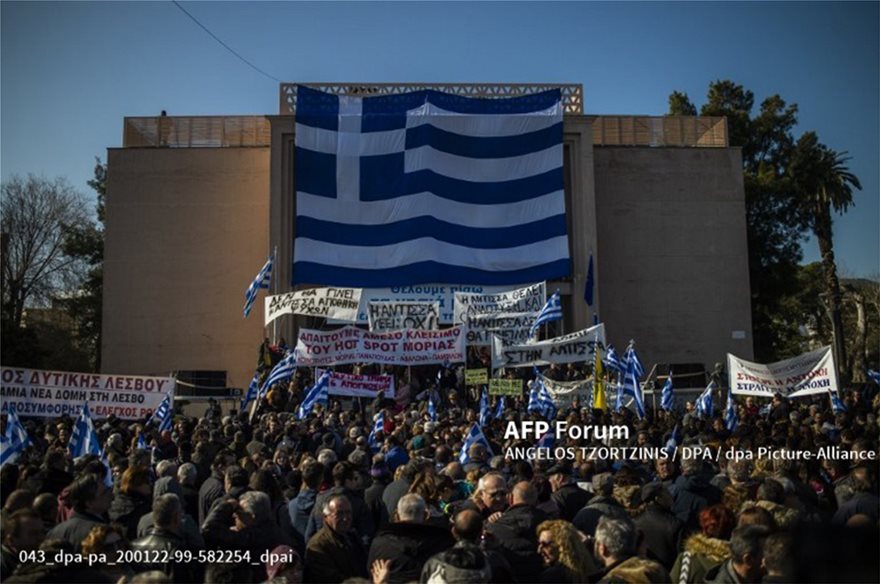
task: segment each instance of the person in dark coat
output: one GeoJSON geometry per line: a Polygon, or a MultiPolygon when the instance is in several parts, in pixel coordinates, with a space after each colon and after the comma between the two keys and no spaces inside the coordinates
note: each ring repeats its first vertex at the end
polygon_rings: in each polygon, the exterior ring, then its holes
{"type": "Polygon", "coordinates": [[[183,508],[181,501],[175,494],[167,493],[156,498],[153,503],[152,512],[154,523],[146,535],[133,541],[130,545],[130,549],[141,552],[153,552],[142,555],[143,557],[166,561],[140,565],[142,571],[158,570],[163,572],[176,582],[190,582],[203,581],[203,571],[199,562],[175,562],[172,555],[176,550],[188,549],[181,535],[183,508]]]}
{"type": "Polygon", "coordinates": [[[211,468],[211,475],[205,480],[200,489],[198,497],[199,513],[199,524],[203,525],[214,502],[225,495],[224,480],[224,472],[227,467],[235,463],[231,451],[223,449],[215,455],[211,468]]]}
{"type": "Polygon", "coordinates": [[[385,489],[382,495],[382,499],[385,509],[385,516],[389,518],[393,516],[400,498],[408,492],[410,487],[416,476],[425,466],[423,462],[419,460],[412,460],[405,465],[400,478],[391,482],[385,489]]]}
{"type": "Polygon", "coordinates": [[[684,524],[685,533],[691,533],[699,530],[698,514],[702,509],[720,502],[722,497],[721,491],[710,483],[709,478],[703,473],[704,465],[702,459],[690,458],[682,461],[682,475],[675,480],[672,487],[673,501],[672,511],[684,524]]]}
{"type": "Polygon", "coordinates": [[[126,538],[131,541],[137,538],[138,524],[143,516],[150,513],[152,508],[152,489],[149,477],[149,469],[145,467],[133,467],[126,470],[123,474],[119,492],[115,497],[109,510],[109,517],[111,521],[124,526],[126,538]]]}
{"type": "Polygon", "coordinates": [[[182,463],[178,469],[177,474],[177,481],[181,488],[182,500],[184,504],[184,512],[194,518],[198,518],[199,504],[199,491],[197,488],[198,468],[192,463],[182,463]]]}
{"type": "Polygon", "coordinates": [[[566,464],[557,464],[549,469],[547,473],[553,492],[551,498],[556,504],[559,509],[559,517],[567,521],[572,521],[577,513],[584,507],[591,498],[591,494],[578,486],[571,476],[571,467],[566,464]]]}
{"type": "MultiPolygon", "coordinates": [[[[205,548],[204,540],[201,534],[200,528],[195,519],[184,509],[180,524],[179,534],[187,548],[196,550],[205,548]]],[[[181,488],[178,482],[172,477],[162,477],[156,481],[153,487],[153,505],[160,495],[172,494],[183,500],[181,488]]],[[[137,528],[137,537],[141,538],[147,535],[154,526],[153,512],[149,512],[139,520],[137,528]]]]}
{"type": "Polygon", "coordinates": [[[683,524],[670,510],[672,502],[671,496],[659,481],[642,486],[641,492],[641,503],[644,507],[643,512],[634,518],[634,523],[643,535],[649,555],[661,563],[667,571],[671,570],[676,559],[680,547],[683,524]]]}
{"type": "Polygon", "coordinates": [[[47,533],[47,539],[57,539],[71,544],[78,553],[81,549],[81,544],[94,526],[108,524],[105,515],[111,506],[113,493],[96,475],[88,473],[76,480],[68,489],[68,496],[73,506],[73,512],[69,519],[60,523],[47,533]]]}
{"type": "Polygon", "coordinates": [[[20,553],[37,550],[44,536],[43,523],[38,514],[30,509],[18,509],[3,521],[2,546],[0,557],[0,580],[6,580],[20,563],[20,553]]]}
{"type": "Polygon", "coordinates": [[[613,496],[613,479],[611,473],[601,473],[593,476],[592,481],[594,495],[582,509],[577,512],[572,522],[577,529],[590,536],[594,534],[599,521],[603,517],[618,519],[628,518],[628,514],[621,504],[613,496]]]}
{"type": "Polygon", "coordinates": [[[264,493],[255,491],[250,491],[241,495],[240,500],[229,497],[219,501],[215,504],[202,526],[202,532],[207,549],[246,552],[250,553],[250,561],[234,563],[217,563],[206,566],[206,582],[262,582],[266,576],[259,558],[265,553],[284,543],[284,537],[273,518],[269,496],[264,493]]]}
{"type": "Polygon", "coordinates": [[[550,519],[544,512],[537,508],[537,489],[529,482],[523,481],[514,485],[510,495],[510,507],[502,513],[501,517],[487,526],[487,531],[507,560],[518,580],[524,582],[533,582],[538,580],[544,568],[542,559],[537,550],[537,526],[550,519]]]}
{"type": "Polygon", "coordinates": [[[66,464],[65,453],[61,450],[50,450],[46,455],[44,464],[38,476],[41,482],[41,486],[37,492],[51,492],[57,497],[66,486],[73,482],[74,478],[65,468],[66,464]]]}
{"type": "Polygon", "coordinates": [[[364,492],[364,500],[369,510],[375,526],[379,527],[385,525],[389,520],[383,501],[383,495],[385,490],[390,483],[390,474],[383,460],[381,463],[374,464],[370,470],[370,474],[372,481],[370,485],[364,492]]]}
{"type": "Polygon", "coordinates": [[[753,583],[761,582],[763,557],[763,544],[769,532],[765,527],[752,525],[735,528],[730,539],[731,558],[708,571],[704,582],[718,584],[730,584],[753,583]]]}
{"type": "Polygon", "coordinates": [[[419,495],[410,493],[400,499],[394,521],[379,530],[371,545],[368,556],[368,565],[372,566],[378,560],[390,560],[386,582],[409,582],[418,579],[423,565],[432,556],[454,545],[455,542],[449,530],[434,526],[429,524],[430,512],[424,499],[419,495]]]}
{"type": "Polygon", "coordinates": [[[304,581],[312,583],[338,583],[350,578],[367,578],[366,554],[357,533],[352,530],[352,507],[345,495],[337,494],[328,498],[322,508],[323,520],[321,529],[309,540],[306,549],[304,581]]]}
{"type": "Polygon", "coordinates": [[[318,462],[311,462],[304,467],[303,474],[302,486],[298,495],[288,502],[288,510],[293,528],[304,542],[307,541],[305,536],[309,520],[313,512],[318,491],[324,477],[325,471],[324,466],[318,462]]]}
{"type": "Polygon", "coordinates": [[[353,510],[352,525],[366,547],[376,531],[370,513],[363,499],[363,492],[355,490],[360,486],[360,480],[353,464],[344,461],[336,463],[332,470],[334,487],[316,496],[315,505],[307,526],[305,537],[307,542],[323,525],[323,504],[335,495],[345,495],[353,510]]]}

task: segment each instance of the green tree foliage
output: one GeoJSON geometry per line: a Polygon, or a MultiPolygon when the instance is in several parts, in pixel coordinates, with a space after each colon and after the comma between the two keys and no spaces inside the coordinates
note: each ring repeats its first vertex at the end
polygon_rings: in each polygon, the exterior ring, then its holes
{"type": "Polygon", "coordinates": [[[80,258],[88,267],[80,293],[66,300],[66,310],[76,324],[77,345],[89,356],[89,368],[94,371],[100,371],[101,360],[103,285],[104,228],[107,167],[97,157],[93,177],[87,184],[97,193],[96,209],[98,224],[91,223],[70,232],[65,244],[66,252],[72,256],[80,258]]]}
{"type": "Polygon", "coordinates": [[[675,91],[669,96],[668,102],[669,104],[669,110],[667,115],[676,116],[696,116],[697,112],[696,108],[690,100],[687,94],[675,91]]]}

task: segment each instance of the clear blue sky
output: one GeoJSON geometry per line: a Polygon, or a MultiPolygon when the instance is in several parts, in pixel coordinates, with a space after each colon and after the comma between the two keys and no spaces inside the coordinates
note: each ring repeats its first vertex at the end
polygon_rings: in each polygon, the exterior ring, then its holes
{"type": "MultiPolygon", "coordinates": [[[[231,47],[272,76],[284,81],[474,82],[559,82],[584,84],[586,113],[662,115],[672,90],[686,91],[699,108],[711,80],[729,78],[755,92],[756,104],[774,92],[800,107],[798,133],[814,129],[829,147],[851,153],[850,166],[864,185],[851,212],[836,222],[835,241],[839,266],[844,275],[875,276],[880,272],[880,144],[880,52],[878,3],[537,3],[224,3],[188,2],[183,6],[231,47]]],[[[248,67],[212,39],[170,2],[118,3],[72,3],[2,2],[0,163],[4,180],[14,173],[65,177],[86,193],[95,155],[104,158],[107,147],[121,147],[123,116],[157,115],[163,108],[171,115],[277,114],[279,84],[248,67]]],[[[818,259],[815,241],[804,243],[805,261],[818,259]]]]}

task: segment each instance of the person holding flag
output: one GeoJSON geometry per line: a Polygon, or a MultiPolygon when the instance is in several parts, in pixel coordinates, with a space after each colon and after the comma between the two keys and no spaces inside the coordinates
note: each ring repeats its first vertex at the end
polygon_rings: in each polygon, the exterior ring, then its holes
{"type": "Polygon", "coordinates": [[[554,321],[562,319],[562,314],[561,299],[559,290],[556,290],[542,308],[531,327],[529,333],[530,340],[534,341],[537,333],[541,325],[554,321]]]}
{"type": "Polygon", "coordinates": [[[382,444],[379,439],[380,432],[384,436],[384,410],[380,410],[378,414],[374,417],[374,423],[371,431],[368,437],[368,443],[373,453],[377,453],[381,448],[382,444]]]}
{"type": "Polygon", "coordinates": [[[695,412],[698,418],[703,418],[707,419],[712,418],[714,413],[713,392],[716,387],[715,381],[711,381],[705,389],[697,399],[695,405],[695,412]]]}
{"type": "Polygon", "coordinates": [[[661,409],[668,412],[672,412],[674,405],[673,380],[673,373],[671,367],[668,376],[662,389],[661,398],[661,409]]]}
{"type": "Polygon", "coordinates": [[[309,389],[297,412],[297,419],[301,420],[307,417],[312,411],[316,404],[320,404],[326,406],[329,402],[329,384],[331,371],[325,371],[313,387],[309,389]]]}
{"type": "Polygon", "coordinates": [[[487,426],[490,422],[492,417],[490,412],[488,395],[486,387],[484,385],[481,395],[480,403],[479,422],[481,428],[487,426]]]}
{"type": "Polygon", "coordinates": [[[631,340],[625,353],[623,366],[624,380],[622,394],[631,396],[634,400],[636,408],[637,414],[642,420],[645,416],[645,411],[640,380],[644,373],[644,369],[635,350],[635,343],[631,340]]]}
{"type": "Polygon", "coordinates": [[[472,462],[471,457],[471,449],[478,444],[484,446],[490,459],[494,454],[487,439],[483,433],[479,424],[474,423],[466,436],[459,455],[459,462],[463,465],[472,462]]]}
{"type": "Polygon", "coordinates": [[[729,432],[733,433],[738,424],[738,418],[736,409],[736,405],[732,396],[732,390],[729,388],[725,411],[724,420],[725,426],[729,432]]]}
{"type": "Polygon", "coordinates": [[[28,445],[32,444],[30,438],[26,430],[17,415],[14,406],[10,405],[7,411],[7,425],[5,434],[0,439],[2,439],[2,447],[0,447],[0,466],[8,462],[15,462],[28,445]]]}

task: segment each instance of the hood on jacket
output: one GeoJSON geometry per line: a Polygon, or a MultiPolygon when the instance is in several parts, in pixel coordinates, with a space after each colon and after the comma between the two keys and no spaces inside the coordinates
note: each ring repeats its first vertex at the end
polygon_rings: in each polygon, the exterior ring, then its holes
{"type": "Polygon", "coordinates": [[[700,555],[705,556],[716,562],[720,563],[730,558],[731,553],[728,541],[709,537],[699,533],[691,536],[685,541],[684,550],[694,555],[700,555]]]}
{"type": "Polygon", "coordinates": [[[429,570],[425,581],[429,584],[445,584],[449,582],[454,582],[464,584],[489,582],[492,576],[492,571],[488,559],[478,546],[464,542],[459,542],[452,548],[432,558],[427,566],[429,570]]]}
{"type": "Polygon", "coordinates": [[[604,582],[650,583],[664,583],[670,581],[669,573],[658,562],[638,557],[631,557],[614,567],[606,573],[602,580],[604,582]]]}
{"type": "Polygon", "coordinates": [[[800,512],[787,506],[772,502],[763,500],[757,502],[749,501],[743,504],[741,511],[755,507],[760,507],[768,511],[773,517],[780,529],[789,529],[795,526],[801,520],[802,516],[800,512]]]}

